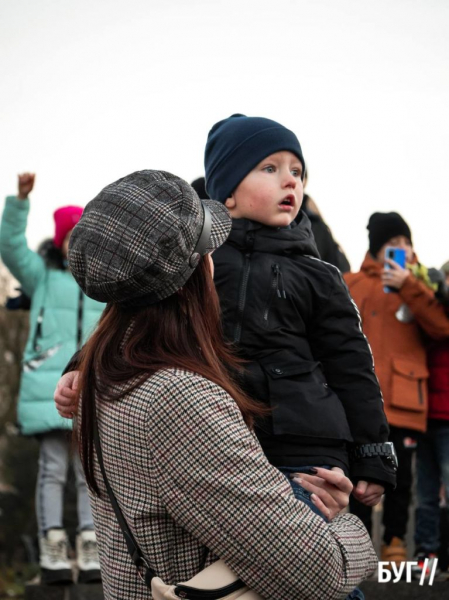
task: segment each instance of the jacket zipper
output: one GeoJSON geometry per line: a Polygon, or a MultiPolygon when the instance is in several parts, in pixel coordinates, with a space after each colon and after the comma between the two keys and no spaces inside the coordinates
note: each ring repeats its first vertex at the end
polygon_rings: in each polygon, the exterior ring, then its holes
{"type": "Polygon", "coordinates": [[[36,323],[36,327],[33,339],[33,349],[35,352],[39,352],[41,350],[41,346],[39,345],[39,341],[42,336],[42,326],[44,314],[44,307],[41,307],[38,315],[36,323]]]}
{"type": "Polygon", "coordinates": [[[276,264],[272,264],[272,268],[273,274],[270,287],[270,295],[268,303],[264,312],[264,321],[268,322],[269,313],[275,292],[280,299],[286,299],[286,294],[283,281],[283,277],[282,272],[278,264],[274,263],[276,264]]]}
{"type": "Polygon", "coordinates": [[[247,251],[244,258],[242,282],[240,286],[238,308],[238,317],[233,340],[237,345],[240,341],[242,330],[243,315],[246,302],[247,289],[250,271],[250,265],[251,253],[254,243],[254,231],[249,231],[246,236],[246,247],[247,251]]]}
{"type": "Polygon", "coordinates": [[[420,379],[418,381],[418,388],[419,404],[422,405],[424,404],[423,389],[422,391],[423,381],[424,380],[420,379]]]}
{"type": "Polygon", "coordinates": [[[250,269],[250,261],[251,253],[245,253],[245,258],[243,268],[243,274],[242,281],[239,294],[238,313],[238,318],[234,336],[234,343],[239,343],[240,341],[242,329],[243,314],[245,306],[248,281],[249,277],[250,269]]]}

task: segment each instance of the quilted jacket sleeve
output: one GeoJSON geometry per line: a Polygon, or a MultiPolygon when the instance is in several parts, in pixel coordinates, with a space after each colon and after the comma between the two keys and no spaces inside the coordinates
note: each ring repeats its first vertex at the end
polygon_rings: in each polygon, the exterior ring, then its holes
{"type": "Polygon", "coordinates": [[[168,512],[176,521],[217,555],[224,559],[247,584],[265,598],[275,600],[325,598],[329,600],[345,597],[363,579],[374,571],[377,560],[369,536],[360,521],[353,515],[338,516],[329,525],[295,498],[287,481],[266,459],[254,435],[248,430],[234,401],[218,386],[200,377],[175,379],[167,388],[151,411],[148,424],[148,443],[158,471],[159,492],[168,512]]]}
{"type": "Polygon", "coordinates": [[[0,254],[3,261],[13,275],[20,283],[24,291],[27,295],[32,296],[40,279],[45,273],[45,267],[43,259],[36,253],[29,249],[26,240],[25,234],[29,209],[29,200],[19,200],[13,196],[9,196],[6,201],[0,228],[0,254]]]}
{"type": "MultiPolygon", "coordinates": [[[[375,374],[372,353],[362,330],[359,312],[339,272],[333,268],[334,285],[328,298],[317,310],[313,322],[310,327],[311,332],[309,338],[314,357],[322,363],[327,382],[343,403],[353,439],[356,445],[388,441],[388,426],[383,407],[383,400],[379,384],[375,374]]],[[[350,475],[353,480],[362,480],[374,481],[394,487],[396,479],[393,467],[381,457],[370,457],[350,462],[350,475]]]]}
{"type": "Polygon", "coordinates": [[[442,340],[449,337],[449,320],[444,305],[435,297],[435,293],[427,287],[411,274],[405,281],[399,292],[400,296],[409,307],[413,314],[415,319],[422,329],[432,338],[438,340],[442,340]]]}

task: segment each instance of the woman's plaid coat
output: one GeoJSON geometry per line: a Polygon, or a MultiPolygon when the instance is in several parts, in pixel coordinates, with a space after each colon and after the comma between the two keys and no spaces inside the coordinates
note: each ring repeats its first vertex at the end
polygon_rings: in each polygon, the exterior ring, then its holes
{"type": "MultiPolygon", "coordinates": [[[[189,372],[168,369],[158,372],[117,402],[98,402],[97,411],[106,472],[113,490],[134,535],[154,571],[167,583],[185,581],[197,573],[207,548],[209,562],[219,555],[252,588],[268,600],[325,598],[329,600],[345,597],[363,579],[374,571],[377,560],[368,533],[357,517],[349,514],[338,516],[328,525],[304,504],[296,500],[285,477],[267,461],[256,438],[248,429],[235,402],[223,389],[208,380],[189,372]]],[[[149,599],[152,595],[136,574],[104,486],[98,464],[95,471],[102,497],[91,496],[100,555],[105,599],[149,599]]]]}

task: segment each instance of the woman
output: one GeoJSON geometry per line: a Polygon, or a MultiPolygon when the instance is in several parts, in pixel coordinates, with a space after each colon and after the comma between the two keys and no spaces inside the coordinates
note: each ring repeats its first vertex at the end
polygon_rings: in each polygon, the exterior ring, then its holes
{"type": "MultiPolygon", "coordinates": [[[[41,577],[43,583],[63,583],[72,581],[72,568],[67,556],[68,540],[63,525],[63,510],[64,492],[70,458],[70,435],[71,423],[60,418],[54,406],[53,391],[62,370],[77,347],[81,345],[96,324],[104,306],[84,296],[67,268],[67,249],[72,229],[79,219],[83,209],[77,206],[63,206],[54,212],[55,228],[53,239],[42,245],[38,254],[28,248],[25,234],[30,206],[29,196],[34,186],[35,174],[25,173],[18,177],[18,194],[7,198],[0,227],[0,250],[2,260],[21,285],[24,292],[31,298],[30,317],[30,331],[24,354],[18,408],[18,422],[23,435],[38,437],[40,445],[39,465],[36,489],[36,513],[39,538],[41,577]]],[[[74,464],[76,479],[78,517],[77,558],[80,583],[99,581],[100,573],[90,503],[79,458],[75,455],[74,464]]]]}
{"type": "MultiPolygon", "coordinates": [[[[188,579],[219,556],[253,589],[267,599],[308,598],[319,596],[329,599],[343,597],[375,568],[376,557],[366,531],[355,516],[337,514],[347,502],[352,485],[340,472],[318,469],[319,478],[302,474],[303,485],[316,495],[316,502],[332,521],[326,523],[303,504],[296,501],[287,479],[268,463],[251,429],[253,419],[262,409],[239,390],[229,372],[242,367],[222,341],[218,300],[213,285],[210,253],[225,241],[232,225],[226,209],[218,202],[200,200],[188,183],[166,172],[140,171],[109,185],[88,205],[71,238],[69,253],[70,268],[82,289],[94,299],[108,303],[97,329],[81,352],[79,391],[81,399],[80,448],[96,524],[105,598],[150,598],[149,590],[137,576],[106,492],[93,447],[93,422],[96,414],[107,477],[133,534],[155,573],[169,584],[188,579]]],[[[56,392],[60,413],[67,415],[73,401],[56,392]]]]}

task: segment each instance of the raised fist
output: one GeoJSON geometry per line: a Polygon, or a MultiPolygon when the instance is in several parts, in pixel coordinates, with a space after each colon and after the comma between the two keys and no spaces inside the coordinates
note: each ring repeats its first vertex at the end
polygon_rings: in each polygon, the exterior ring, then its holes
{"type": "Polygon", "coordinates": [[[18,175],[18,198],[22,200],[26,199],[34,187],[35,175],[34,173],[24,173],[18,175]]]}

